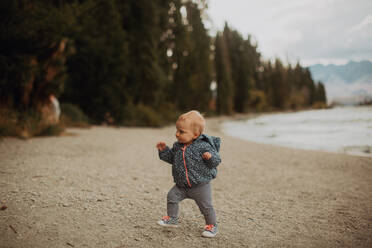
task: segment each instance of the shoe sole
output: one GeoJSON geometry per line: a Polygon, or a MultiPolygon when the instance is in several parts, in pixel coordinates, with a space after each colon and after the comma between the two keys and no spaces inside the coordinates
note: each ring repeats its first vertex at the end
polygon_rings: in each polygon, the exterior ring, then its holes
{"type": "Polygon", "coordinates": [[[172,225],[168,224],[160,223],[160,221],[158,221],[157,224],[161,226],[166,227],[176,228],[179,226],[177,225],[172,225]]]}
{"type": "Polygon", "coordinates": [[[214,238],[217,234],[218,233],[213,234],[209,232],[203,232],[202,235],[203,237],[208,238],[214,238]]]}

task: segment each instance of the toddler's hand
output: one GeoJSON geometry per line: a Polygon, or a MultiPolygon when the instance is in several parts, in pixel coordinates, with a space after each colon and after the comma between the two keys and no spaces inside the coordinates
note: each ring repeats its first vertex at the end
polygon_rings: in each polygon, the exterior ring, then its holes
{"type": "Polygon", "coordinates": [[[163,151],[166,147],[166,143],[164,142],[158,142],[156,146],[159,151],[163,151]]]}
{"type": "Polygon", "coordinates": [[[203,158],[204,159],[209,160],[212,156],[209,152],[205,152],[205,154],[204,152],[202,156],[203,158]]]}

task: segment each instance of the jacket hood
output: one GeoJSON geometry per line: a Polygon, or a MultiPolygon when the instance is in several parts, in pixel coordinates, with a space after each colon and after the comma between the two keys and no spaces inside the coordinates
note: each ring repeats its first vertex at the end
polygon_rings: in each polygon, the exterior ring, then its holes
{"type": "Polygon", "coordinates": [[[218,153],[220,149],[221,139],[218,137],[210,136],[205,134],[201,134],[203,135],[200,135],[198,139],[199,139],[203,140],[207,142],[208,142],[218,153]]]}

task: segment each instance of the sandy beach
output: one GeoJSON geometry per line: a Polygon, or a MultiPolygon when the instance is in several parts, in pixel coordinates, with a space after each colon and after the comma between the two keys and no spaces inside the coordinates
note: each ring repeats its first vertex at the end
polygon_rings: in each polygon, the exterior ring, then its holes
{"type": "Polygon", "coordinates": [[[205,222],[193,200],[185,200],[180,205],[180,227],[168,230],[156,225],[156,221],[166,214],[166,194],[173,184],[170,166],[159,160],[155,146],[156,142],[163,140],[170,145],[175,141],[173,126],[159,129],[147,128],[125,128],[93,127],[89,129],[68,129],[66,136],[25,139],[5,138],[0,141],[0,228],[0,247],[111,247],[115,248],[134,247],[372,247],[372,158],[315,151],[307,151],[254,143],[227,136],[220,132],[219,125],[224,118],[207,119],[207,134],[222,137],[221,153],[222,163],[218,168],[218,176],[212,183],[215,208],[219,224],[219,234],[214,240],[200,237],[205,222]]]}

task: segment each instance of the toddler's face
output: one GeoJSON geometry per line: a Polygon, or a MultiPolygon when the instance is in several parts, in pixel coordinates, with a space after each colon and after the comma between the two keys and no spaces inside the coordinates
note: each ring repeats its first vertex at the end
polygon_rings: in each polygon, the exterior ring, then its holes
{"type": "Polygon", "coordinates": [[[177,141],[183,144],[191,144],[194,139],[198,137],[198,136],[199,135],[195,134],[190,121],[178,120],[176,123],[176,129],[177,127],[176,135],[177,141]]]}

